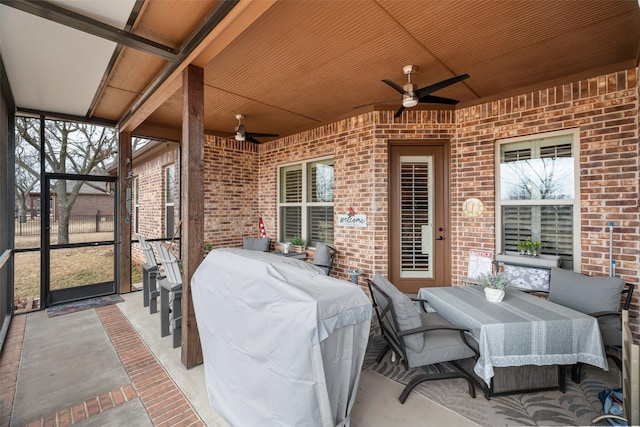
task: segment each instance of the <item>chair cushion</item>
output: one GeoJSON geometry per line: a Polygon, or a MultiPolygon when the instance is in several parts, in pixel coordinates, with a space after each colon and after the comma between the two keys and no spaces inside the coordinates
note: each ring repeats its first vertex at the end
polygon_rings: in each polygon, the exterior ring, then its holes
{"type": "Polygon", "coordinates": [[[622,320],[620,316],[603,316],[598,319],[602,340],[605,346],[609,346],[620,347],[622,344],[622,320]]]}
{"type": "Polygon", "coordinates": [[[313,262],[315,265],[324,266],[329,266],[331,262],[331,252],[329,246],[319,241],[316,245],[315,250],[313,262]]]}
{"type": "MultiPolygon", "coordinates": [[[[380,274],[376,273],[373,282],[376,285],[391,298],[397,321],[400,331],[405,331],[411,329],[422,327],[422,322],[420,317],[420,313],[412,300],[405,294],[401,292],[390,282],[380,274]]],[[[424,345],[424,339],[423,334],[417,333],[404,337],[405,346],[410,349],[416,352],[421,351],[424,345]]]]}
{"type": "MultiPolygon", "coordinates": [[[[441,331],[430,331],[423,334],[424,344],[424,348],[418,352],[407,350],[407,360],[410,368],[469,358],[475,355],[472,349],[464,343],[458,331],[451,331],[443,330],[441,331]]],[[[452,324],[436,313],[420,313],[422,326],[435,326],[439,325],[448,326],[452,324]]],[[[469,336],[469,344],[474,345],[474,340],[469,336]]]]}
{"type": "Polygon", "coordinates": [[[624,280],[620,278],[595,276],[593,277],[554,267],[551,271],[550,287],[549,294],[549,301],[562,305],[587,314],[603,311],[620,311],[620,296],[625,284],[624,280]]]}
{"type": "Polygon", "coordinates": [[[259,238],[243,237],[243,248],[248,250],[261,251],[267,252],[270,248],[270,238],[259,238]]]}

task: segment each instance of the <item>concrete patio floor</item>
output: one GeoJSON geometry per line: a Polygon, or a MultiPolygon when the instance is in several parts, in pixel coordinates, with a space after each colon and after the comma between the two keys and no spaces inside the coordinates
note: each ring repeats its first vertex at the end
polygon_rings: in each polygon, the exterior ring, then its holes
{"type": "MultiPolygon", "coordinates": [[[[182,365],[180,349],[172,349],[171,337],[160,338],[159,314],[152,314],[143,306],[141,291],[123,295],[123,303],[50,318],[42,311],[14,317],[0,359],[1,388],[0,403],[0,426],[61,426],[75,424],[85,426],[229,426],[209,405],[205,387],[203,364],[188,370],[182,365]]],[[[356,405],[352,411],[351,426],[358,427],[456,425],[461,427],[478,425],[414,392],[403,406],[397,400],[403,386],[373,372],[362,374],[356,405]]]]}

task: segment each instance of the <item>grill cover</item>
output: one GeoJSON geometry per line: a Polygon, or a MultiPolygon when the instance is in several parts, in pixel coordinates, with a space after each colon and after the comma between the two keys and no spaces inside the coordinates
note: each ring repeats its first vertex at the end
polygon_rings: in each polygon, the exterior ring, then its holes
{"type": "Polygon", "coordinates": [[[324,275],[305,262],[268,253],[236,249],[216,249],[209,254],[196,271],[191,282],[194,308],[203,351],[206,386],[210,405],[234,426],[348,426],[350,412],[354,404],[369,333],[372,303],[359,286],[324,275]]]}

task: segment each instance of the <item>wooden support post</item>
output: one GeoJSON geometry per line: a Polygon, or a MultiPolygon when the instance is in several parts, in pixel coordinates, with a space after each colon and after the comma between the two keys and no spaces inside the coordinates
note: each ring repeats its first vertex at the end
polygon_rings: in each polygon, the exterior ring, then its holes
{"type": "Polygon", "coordinates": [[[182,221],[181,243],[183,264],[182,277],[183,281],[182,306],[182,336],[181,361],[188,369],[203,362],[202,352],[193,304],[190,283],[193,275],[203,258],[204,222],[204,167],[203,162],[204,142],[204,96],[203,69],[190,64],[183,72],[183,120],[181,149],[182,169],[181,173],[182,183],[181,213],[182,221]]]}
{"type": "Polygon", "coordinates": [[[119,243],[118,250],[118,274],[117,281],[119,294],[131,292],[131,213],[127,209],[127,205],[131,210],[132,186],[130,175],[132,165],[131,158],[131,134],[128,132],[121,132],[119,136],[118,179],[119,183],[118,218],[119,229],[117,239],[119,243]],[[127,204],[127,196],[129,199],[127,204]]]}

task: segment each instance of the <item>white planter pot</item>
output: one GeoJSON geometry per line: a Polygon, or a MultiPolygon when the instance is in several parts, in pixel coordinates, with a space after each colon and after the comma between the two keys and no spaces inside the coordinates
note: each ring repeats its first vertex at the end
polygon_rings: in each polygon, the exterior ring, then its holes
{"type": "Polygon", "coordinates": [[[505,295],[505,291],[502,289],[485,288],[484,290],[486,299],[491,302],[501,302],[503,299],[505,295]]]}

